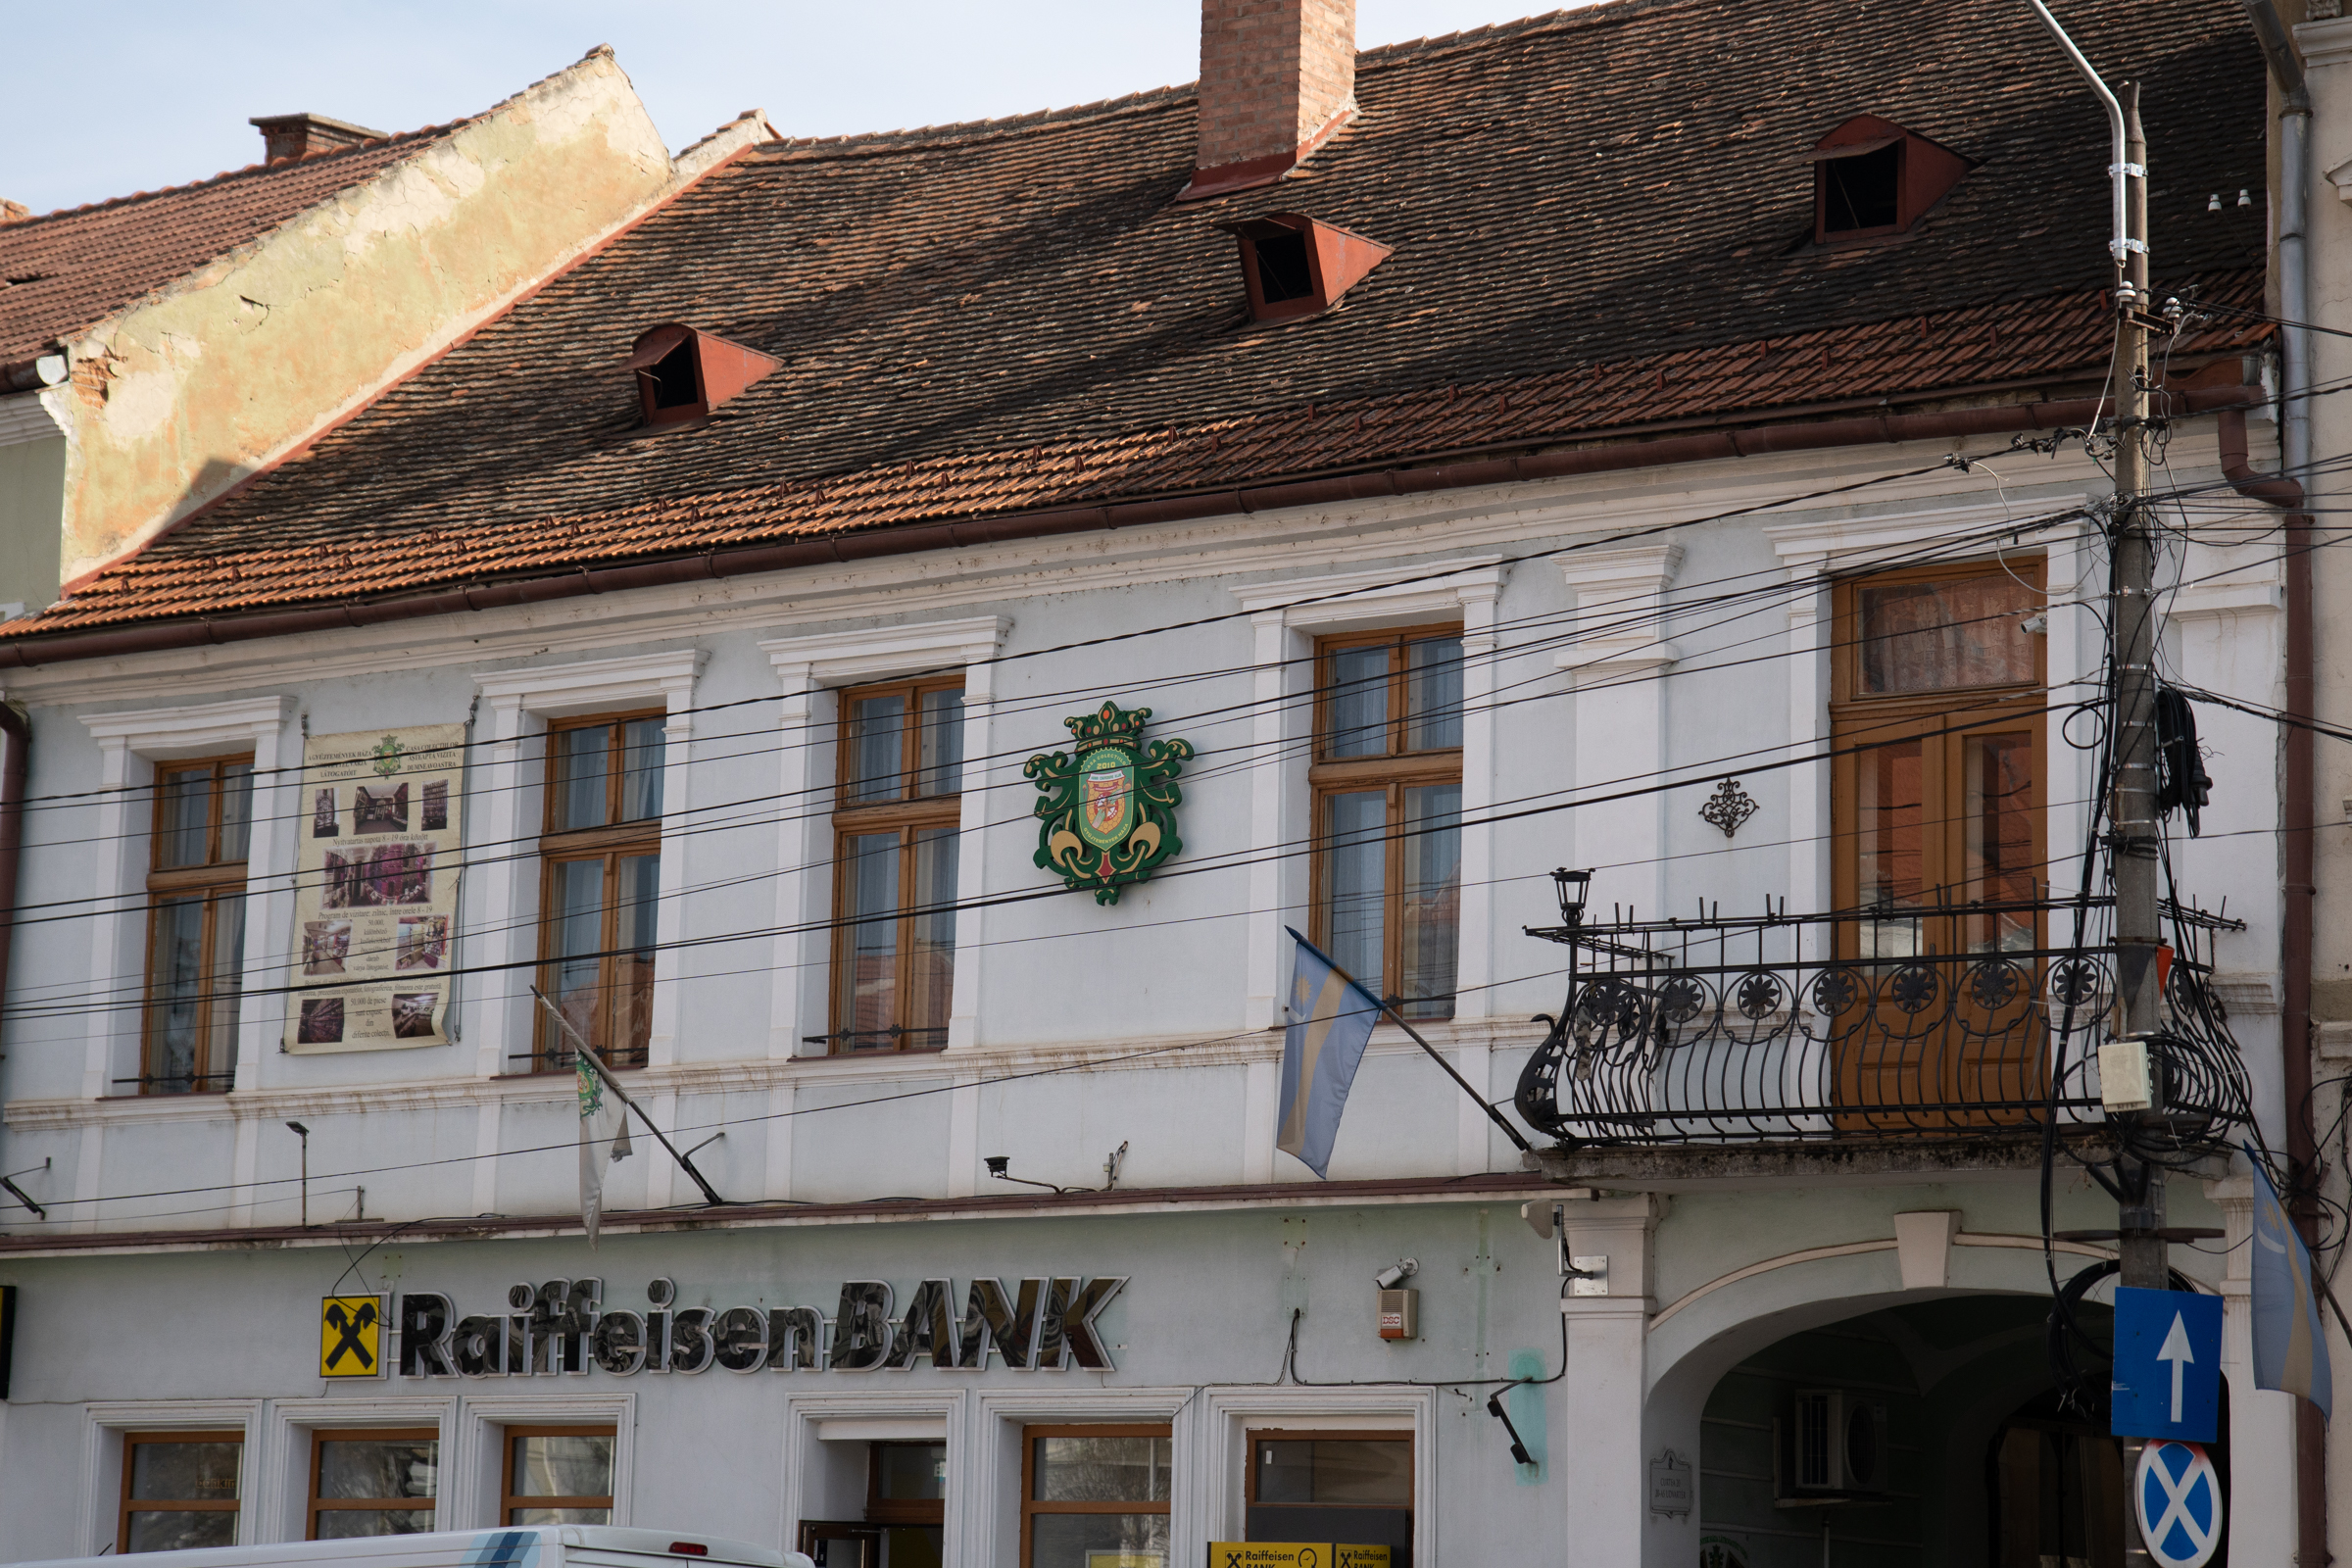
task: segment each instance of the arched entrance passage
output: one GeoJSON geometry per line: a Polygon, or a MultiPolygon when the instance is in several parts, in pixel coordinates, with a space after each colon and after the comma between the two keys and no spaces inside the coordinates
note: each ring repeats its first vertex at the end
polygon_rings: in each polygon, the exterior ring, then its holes
{"type": "MultiPolygon", "coordinates": [[[[2061,1420],[2045,1348],[2046,1296],[1945,1295],[1906,1299],[1790,1333],[1750,1350],[1720,1374],[1698,1418],[1699,1536],[1722,1559],[1759,1568],[1870,1568],[1898,1562],[1920,1568],[2011,1568],[2009,1544],[2034,1546],[2017,1568],[2121,1568],[2096,1553],[2114,1535],[2096,1532],[2093,1508],[2112,1520],[2121,1506],[2120,1474],[2081,1441],[2104,1427],[2104,1410],[2061,1420]]],[[[2103,1333],[2107,1309],[2085,1306],[2085,1325],[2103,1333]]]]}

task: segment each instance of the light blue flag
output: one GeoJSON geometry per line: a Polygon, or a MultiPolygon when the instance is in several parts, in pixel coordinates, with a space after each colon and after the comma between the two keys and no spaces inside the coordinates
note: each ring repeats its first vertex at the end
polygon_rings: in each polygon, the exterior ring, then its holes
{"type": "Polygon", "coordinates": [[[1289,931],[1295,942],[1294,974],[1284,1051],[1276,1147],[1299,1159],[1320,1177],[1325,1177],[1344,1107],[1370,1034],[1381,1013],[1380,1003],[1296,931],[1289,931]]]}
{"type": "Polygon", "coordinates": [[[2310,1255],[2253,1149],[2244,1149],[2255,1175],[2251,1291],[2253,1356],[2256,1388],[2298,1394],[2331,1414],[2331,1376],[2328,1347],[2312,1276],[2310,1255]]]}

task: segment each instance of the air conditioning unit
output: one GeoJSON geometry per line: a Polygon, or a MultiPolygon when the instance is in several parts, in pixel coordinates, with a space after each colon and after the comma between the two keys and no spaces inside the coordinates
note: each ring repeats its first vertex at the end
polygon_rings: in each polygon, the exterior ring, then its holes
{"type": "Polygon", "coordinates": [[[1887,1488],[1887,1426],[1886,1405],[1842,1391],[1800,1390],[1795,1393],[1789,1425],[1789,1450],[1784,1472],[1792,1494],[1874,1494],[1887,1488]]]}

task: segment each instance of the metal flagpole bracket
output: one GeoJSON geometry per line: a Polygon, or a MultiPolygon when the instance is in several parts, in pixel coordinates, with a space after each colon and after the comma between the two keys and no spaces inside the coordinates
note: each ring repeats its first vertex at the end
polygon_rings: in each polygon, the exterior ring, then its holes
{"type": "Polygon", "coordinates": [[[629,1110],[634,1111],[652,1135],[695,1183],[710,1206],[726,1206],[726,1200],[720,1197],[693,1163],[689,1153],[680,1152],[644,1109],[626,1092],[581,1035],[562,1014],[548,998],[534,985],[529,990],[580,1055],[629,1110]]]}

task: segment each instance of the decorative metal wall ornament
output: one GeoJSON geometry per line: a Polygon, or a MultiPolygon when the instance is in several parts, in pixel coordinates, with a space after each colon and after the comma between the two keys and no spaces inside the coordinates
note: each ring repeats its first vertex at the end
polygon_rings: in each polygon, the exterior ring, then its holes
{"type": "Polygon", "coordinates": [[[1175,781],[1183,762],[1196,756],[1192,744],[1181,739],[1142,742],[1151,709],[1123,710],[1106,701],[1098,711],[1064,719],[1077,745],[1072,753],[1038,754],[1026,761],[1023,771],[1045,795],[1033,808],[1042,824],[1035,864],[1061,876],[1070,890],[1092,889],[1099,904],[1116,904],[1122,885],[1148,879],[1158,865],[1182,851],[1174,814],[1182,796],[1175,781]]]}
{"type": "Polygon", "coordinates": [[[1740,826],[1760,809],[1758,804],[1740,788],[1736,777],[1726,777],[1699,809],[1700,818],[1722,830],[1728,839],[1734,837],[1740,826]]]}

